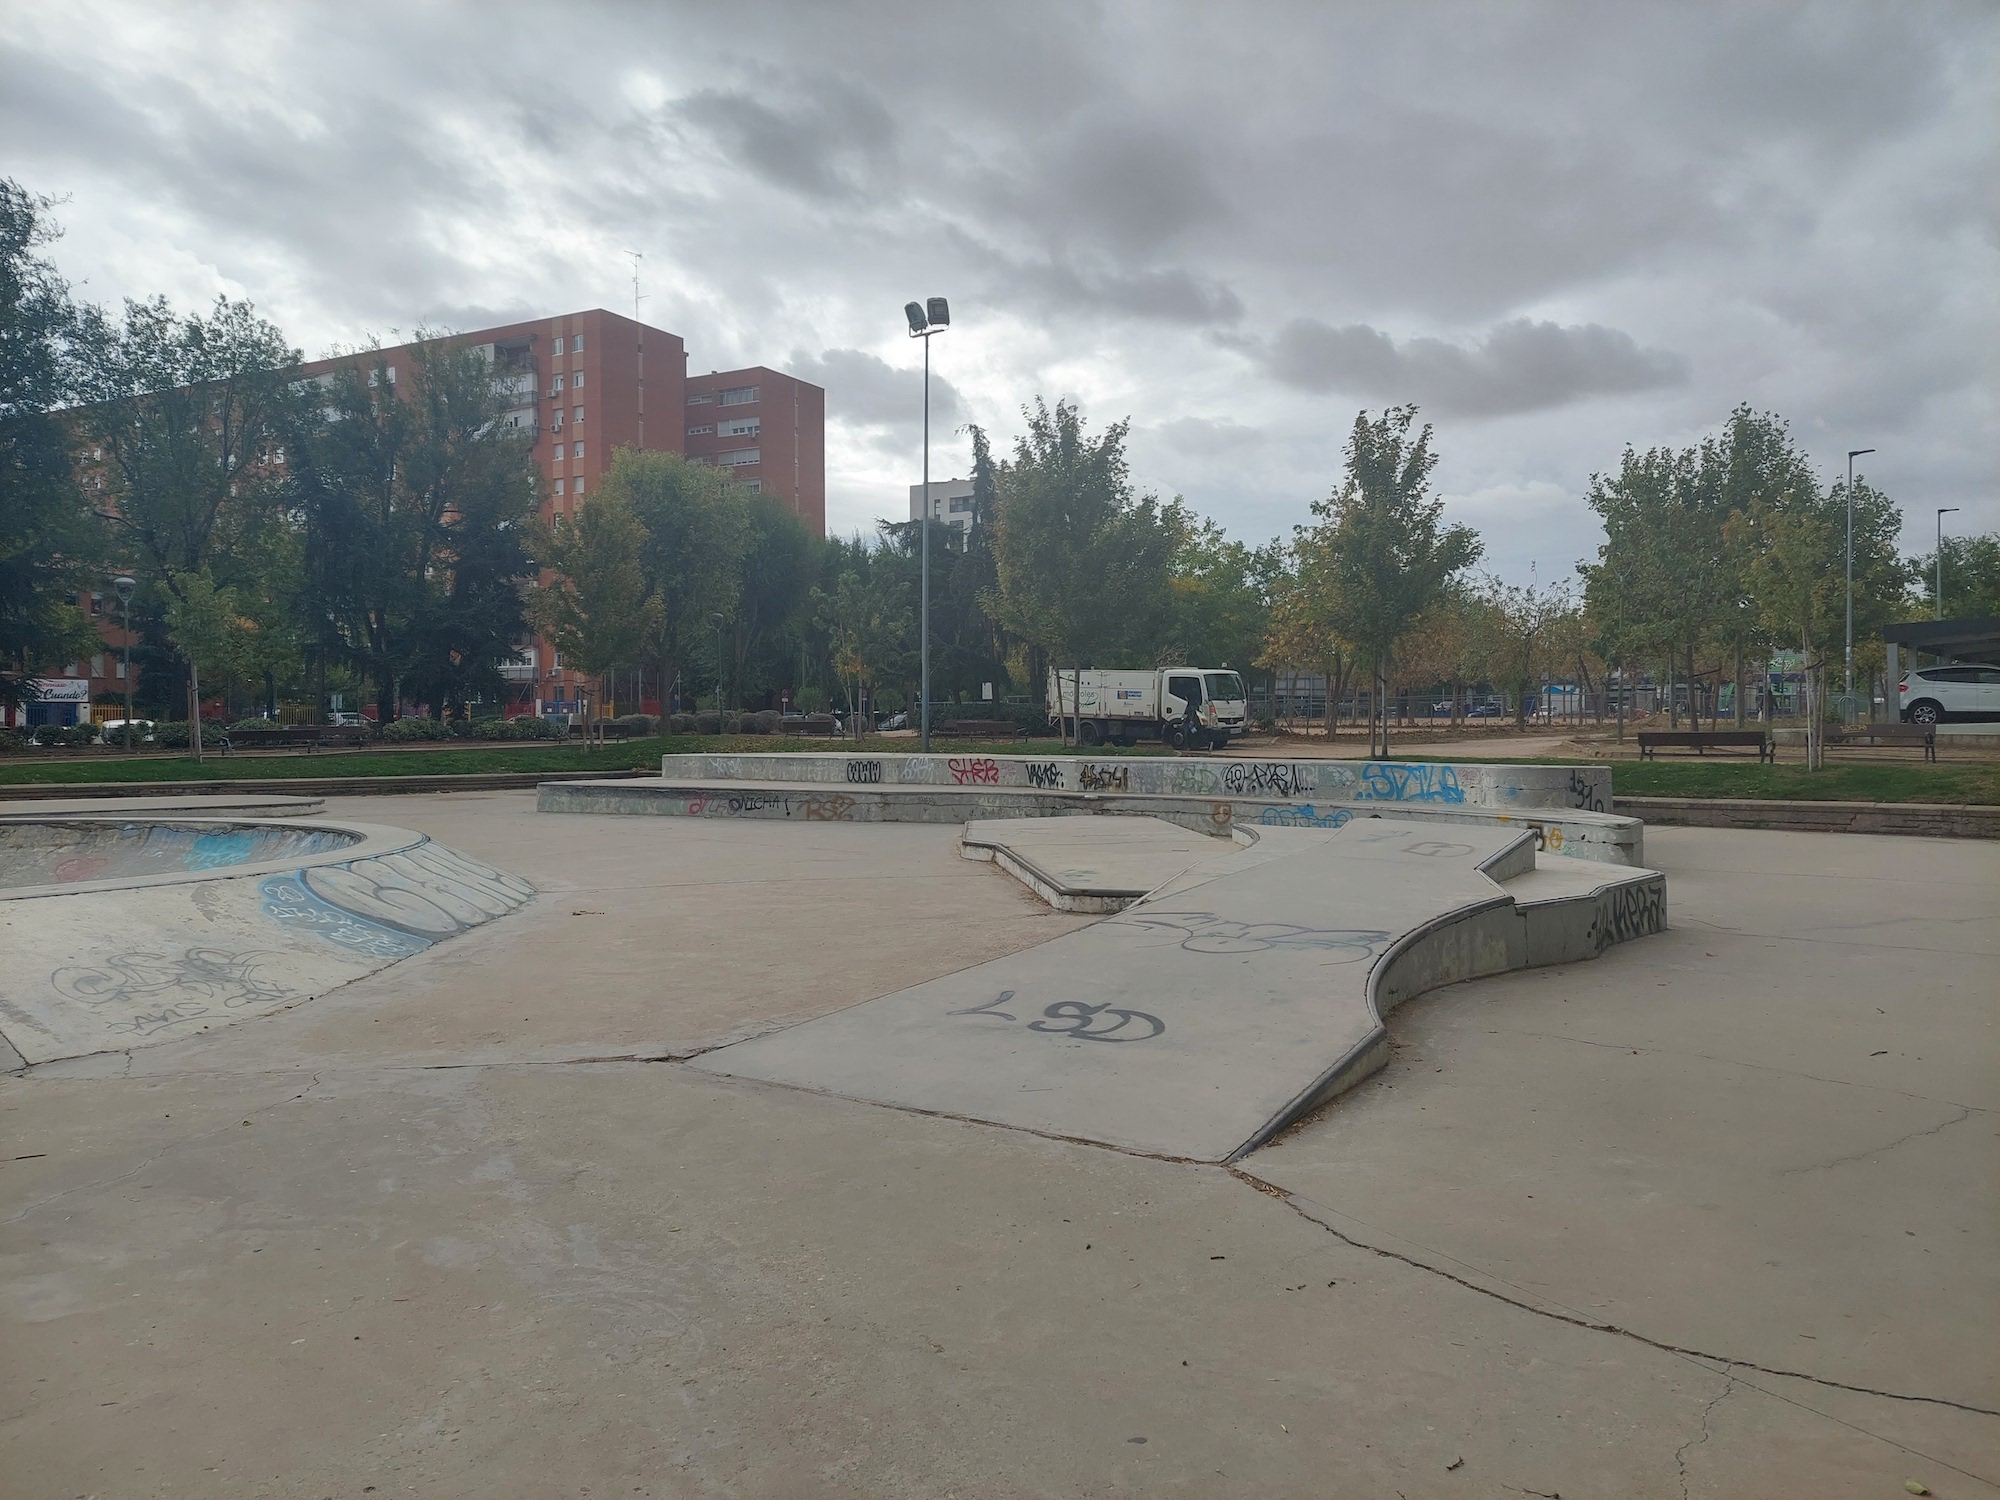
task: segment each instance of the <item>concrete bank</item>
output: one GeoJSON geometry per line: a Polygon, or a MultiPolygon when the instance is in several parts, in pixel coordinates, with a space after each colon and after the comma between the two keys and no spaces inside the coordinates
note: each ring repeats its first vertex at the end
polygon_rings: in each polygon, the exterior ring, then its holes
{"type": "Polygon", "coordinates": [[[651,774],[640,770],[608,768],[571,771],[468,773],[452,775],[379,775],[234,779],[213,781],[53,783],[34,783],[0,786],[0,803],[29,799],[198,797],[269,793],[316,797],[467,791],[529,790],[544,783],[571,780],[602,780],[651,774]]]}
{"type": "Polygon", "coordinates": [[[697,780],[643,778],[543,785],[538,794],[538,809],[545,813],[787,820],[804,823],[962,823],[981,819],[1113,814],[1157,817],[1193,831],[1225,836],[1236,826],[1333,829],[1357,819],[1391,816],[1441,824],[1526,829],[1550,852],[1617,865],[1643,865],[1643,825],[1637,818],[1583,810],[1503,810],[1458,804],[1307,801],[1271,798],[1047,790],[980,784],[949,785],[833,784],[826,782],[752,782],[718,777],[697,780]]]}
{"type": "Polygon", "coordinates": [[[1814,832],[1858,833],[2000,840],[2000,807],[1946,804],[1646,797],[1617,797],[1613,811],[1656,825],[1814,832]]]}
{"type": "Polygon", "coordinates": [[[804,752],[800,753],[676,754],[662,756],[662,774],[666,779],[825,783],[842,786],[994,787],[1049,791],[1250,798],[1293,801],[1318,799],[1485,808],[1607,811],[1613,790],[1609,766],[1556,766],[1378,761],[1357,762],[1162,756],[1101,759],[1067,756],[907,754],[804,752]]]}

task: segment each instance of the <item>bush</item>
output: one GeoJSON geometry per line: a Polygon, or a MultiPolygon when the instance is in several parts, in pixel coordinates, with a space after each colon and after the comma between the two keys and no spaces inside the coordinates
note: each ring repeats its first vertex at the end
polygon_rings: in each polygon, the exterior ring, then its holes
{"type": "Polygon", "coordinates": [[[671,733],[682,735],[695,733],[697,727],[695,715],[685,712],[670,714],[668,721],[671,733]]]}
{"type": "Polygon", "coordinates": [[[525,741],[560,740],[568,737],[569,731],[566,725],[531,715],[523,715],[511,719],[482,721],[478,728],[481,736],[504,741],[525,741]]]}
{"type": "Polygon", "coordinates": [[[422,718],[405,718],[392,721],[381,727],[379,738],[384,741],[394,743],[406,743],[444,740],[448,734],[447,726],[439,720],[422,718]]]}
{"type": "Polygon", "coordinates": [[[229,727],[230,731],[250,729],[262,729],[278,727],[276,721],[259,716],[253,716],[232,723],[229,727]]]}
{"type": "Polygon", "coordinates": [[[782,716],[778,711],[769,709],[743,714],[741,722],[741,733],[756,735],[773,735],[779,733],[782,723],[782,716]]]}
{"type": "Polygon", "coordinates": [[[719,734],[723,728],[716,711],[701,711],[693,715],[695,733],[709,735],[719,734]]]}
{"type": "Polygon", "coordinates": [[[36,745],[47,748],[74,748],[92,743],[97,737],[98,731],[94,725],[81,724],[73,726],[46,725],[38,727],[31,731],[36,745]]]}
{"type": "MultiPolygon", "coordinates": [[[[188,721],[164,721],[155,724],[153,732],[154,743],[165,748],[187,749],[191,746],[188,721]]],[[[222,748],[226,732],[220,724],[204,721],[200,731],[202,748],[222,748]]]]}
{"type": "Polygon", "coordinates": [[[932,709],[932,726],[951,720],[989,720],[1008,725],[1010,729],[1024,731],[1030,735],[1047,735],[1056,732],[1050,725],[1046,709],[1041,704],[980,701],[966,703],[934,703],[932,709]]]}
{"type": "Polygon", "coordinates": [[[656,733],[659,721],[658,716],[638,713],[617,716],[609,722],[640,736],[650,736],[656,733]]]}
{"type": "Polygon", "coordinates": [[[19,751],[27,748],[28,740],[25,735],[10,729],[0,728],[0,753],[19,751]]]}

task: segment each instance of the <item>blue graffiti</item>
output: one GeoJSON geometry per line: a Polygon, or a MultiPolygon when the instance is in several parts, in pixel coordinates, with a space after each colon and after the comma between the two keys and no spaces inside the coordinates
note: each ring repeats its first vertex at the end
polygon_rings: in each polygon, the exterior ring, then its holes
{"type": "Polygon", "coordinates": [[[203,833],[195,838],[183,857],[184,866],[190,870],[207,870],[252,862],[260,841],[257,829],[232,829],[225,831],[203,833]]]}
{"type": "Polygon", "coordinates": [[[331,905],[306,887],[301,875],[268,876],[260,885],[262,913],[288,929],[313,933],[345,949],[374,958],[393,960],[409,957],[431,946],[430,939],[384,926],[331,905]]]}
{"type": "Polygon", "coordinates": [[[1369,763],[1362,769],[1360,786],[1355,793],[1357,799],[1408,802],[1436,802],[1462,804],[1467,799],[1452,766],[1414,763],[1369,763]]]}
{"type": "Polygon", "coordinates": [[[1293,807],[1273,807],[1263,810],[1259,820],[1262,825],[1276,827],[1338,828],[1349,822],[1353,815],[1349,809],[1332,807],[1321,814],[1313,804],[1301,804],[1293,807]]]}

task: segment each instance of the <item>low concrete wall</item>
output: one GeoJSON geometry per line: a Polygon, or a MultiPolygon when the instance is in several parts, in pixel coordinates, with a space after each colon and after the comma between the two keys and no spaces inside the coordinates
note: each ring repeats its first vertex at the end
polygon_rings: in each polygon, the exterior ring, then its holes
{"type": "Polygon", "coordinates": [[[1939,804],[1642,797],[1617,797],[1614,810],[1655,825],[1902,835],[1959,838],[2000,839],[2000,807],[1939,804]]]}
{"type": "Polygon", "coordinates": [[[173,797],[267,793],[304,796],[377,795],[404,793],[532,789],[546,782],[568,779],[601,780],[623,776],[645,776],[650,773],[616,767],[559,772],[504,772],[455,774],[323,776],[307,778],[254,778],[183,782],[31,783],[0,786],[0,801],[39,799],[173,797]]]}
{"type": "Polygon", "coordinates": [[[1610,810],[1611,768],[1322,760],[1228,759],[1221,757],[1124,757],[1100,760],[1077,757],[802,752],[796,753],[684,754],[662,756],[662,775],[670,780],[827,783],[845,787],[878,785],[1022,788],[1028,790],[1251,798],[1292,801],[1324,799],[1500,809],[1610,810]]]}
{"type": "Polygon", "coordinates": [[[1265,798],[1047,791],[992,785],[916,785],[752,782],[682,777],[670,780],[550,783],[538,793],[538,810],[553,813],[773,818],[805,822],[911,822],[962,823],[976,819],[1054,816],[1082,813],[1132,814],[1158,817],[1192,830],[1221,835],[1236,826],[1337,828],[1356,818],[1386,816],[1460,824],[1522,828],[1535,833],[1542,847],[1565,855],[1619,865],[1643,865],[1643,826],[1636,818],[1584,811],[1507,811],[1460,804],[1289,801],[1265,798]]]}

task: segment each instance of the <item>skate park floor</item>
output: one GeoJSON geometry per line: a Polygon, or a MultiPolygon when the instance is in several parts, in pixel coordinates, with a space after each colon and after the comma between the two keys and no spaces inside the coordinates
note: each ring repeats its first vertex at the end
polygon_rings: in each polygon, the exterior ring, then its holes
{"type": "Polygon", "coordinates": [[[538,817],[531,792],[327,799],[328,818],[403,825],[535,884],[522,910],[302,1006],[197,1038],[0,1077],[5,1139],[0,1469],[23,1495],[500,1495],[1893,1495],[1912,1477],[1940,1496],[1994,1494],[2000,1462],[1994,1115],[2000,848],[1988,842],[1651,828],[1646,861],[1670,877],[1670,930],[1587,963],[1486,978],[1410,1000],[1391,1016],[1388,1067],[1232,1168],[1176,1162],[708,1073],[677,1061],[1032,947],[1096,919],[1054,912],[994,865],[961,859],[953,826],[538,817]]]}

